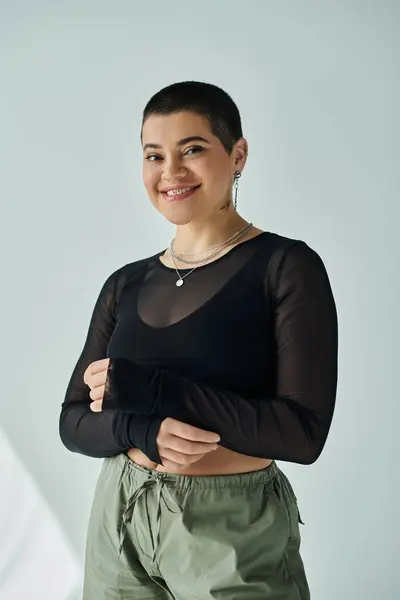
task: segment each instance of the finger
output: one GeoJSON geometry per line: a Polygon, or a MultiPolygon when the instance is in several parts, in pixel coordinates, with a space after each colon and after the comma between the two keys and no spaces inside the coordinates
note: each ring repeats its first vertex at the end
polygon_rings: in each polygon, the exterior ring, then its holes
{"type": "Polygon", "coordinates": [[[162,466],[172,472],[183,469],[186,465],[185,466],[174,462],[167,459],[163,457],[160,457],[162,462],[161,465],[162,466]]]}
{"type": "Polygon", "coordinates": [[[110,360],[109,358],[105,358],[107,359],[103,359],[93,362],[91,371],[92,375],[93,375],[108,368],[108,367],[110,360]]]}
{"type": "Polygon", "coordinates": [[[94,412],[101,412],[102,410],[102,400],[98,400],[93,402],[90,404],[90,409],[94,412]]]}
{"type": "Polygon", "coordinates": [[[169,448],[162,448],[162,454],[160,454],[160,458],[165,458],[180,465],[185,466],[189,465],[201,459],[204,455],[204,453],[197,454],[191,455],[182,454],[173,450],[169,448]]]}
{"type": "Polygon", "coordinates": [[[172,434],[179,437],[189,440],[199,442],[215,443],[220,441],[220,436],[216,433],[204,430],[182,422],[174,419],[170,420],[174,421],[172,434]]]}
{"type": "Polygon", "coordinates": [[[105,370],[93,375],[89,376],[88,375],[86,384],[92,389],[100,386],[105,384],[107,377],[108,372],[109,371],[105,370]]]}
{"type": "Polygon", "coordinates": [[[110,361],[109,357],[105,359],[103,359],[96,361],[92,362],[87,368],[84,375],[84,382],[97,373],[107,369],[110,361]]]}
{"type": "Polygon", "coordinates": [[[92,365],[89,365],[86,369],[84,373],[83,378],[84,383],[88,385],[88,380],[90,376],[90,366],[92,365]]]}
{"type": "Polygon", "coordinates": [[[104,397],[105,385],[94,388],[90,390],[89,397],[94,401],[103,400],[104,397]]]}
{"type": "Polygon", "coordinates": [[[179,452],[183,454],[193,455],[202,453],[206,453],[218,449],[219,445],[215,443],[201,442],[195,442],[184,439],[171,434],[166,439],[165,446],[179,452]]]}

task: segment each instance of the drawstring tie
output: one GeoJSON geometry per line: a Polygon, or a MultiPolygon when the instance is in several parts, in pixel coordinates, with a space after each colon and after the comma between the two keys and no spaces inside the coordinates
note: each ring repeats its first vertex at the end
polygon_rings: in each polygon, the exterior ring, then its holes
{"type": "MultiPolygon", "coordinates": [[[[157,549],[159,544],[159,539],[161,520],[161,496],[165,493],[170,501],[181,511],[181,507],[172,496],[167,486],[163,486],[164,481],[166,478],[166,474],[157,472],[153,475],[150,475],[148,480],[145,481],[134,493],[129,499],[123,514],[120,535],[119,555],[121,554],[128,524],[132,520],[135,504],[139,497],[148,489],[156,484],[157,486],[157,517],[156,540],[152,540],[153,544],[153,548],[152,565],[155,562],[157,549]]],[[[168,507],[168,503],[165,504],[170,512],[175,512],[168,507]]]]}

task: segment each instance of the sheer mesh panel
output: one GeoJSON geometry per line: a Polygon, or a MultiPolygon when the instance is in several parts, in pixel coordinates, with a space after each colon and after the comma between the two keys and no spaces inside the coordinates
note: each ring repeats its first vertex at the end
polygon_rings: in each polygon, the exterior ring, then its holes
{"type": "MultiPolygon", "coordinates": [[[[95,456],[113,455],[135,445],[158,463],[156,439],[161,420],[169,416],[220,434],[222,446],[247,455],[309,464],[317,459],[326,441],[334,410],[337,380],[337,313],[329,280],[321,257],[304,242],[265,232],[236,246],[223,256],[189,274],[181,288],[176,287],[177,272],[159,262],[160,253],[147,259],[126,265],[111,275],[103,286],[95,306],[84,348],[71,377],[62,408],[60,430],[64,444],[72,450],[95,456]],[[88,388],[83,382],[83,373],[89,363],[107,356],[110,360],[102,413],[91,413],[89,406],[88,388]]],[[[190,271],[179,269],[182,275],[190,271]]]]}

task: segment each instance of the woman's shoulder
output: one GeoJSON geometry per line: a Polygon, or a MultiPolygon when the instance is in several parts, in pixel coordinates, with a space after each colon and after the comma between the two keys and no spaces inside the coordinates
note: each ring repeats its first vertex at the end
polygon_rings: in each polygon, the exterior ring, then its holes
{"type": "Polygon", "coordinates": [[[265,252],[270,258],[272,262],[280,263],[288,253],[295,253],[301,252],[304,247],[309,248],[308,244],[306,243],[304,239],[290,237],[281,233],[270,231],[264,231],[262,235],[263,241],[263,248],[265,252]]]}
{"type": "Polygon", "coordinates": [[[276,291],[280,288],[287,290],[303,290],[330,288],[330,280],[325,262],[312,243],[305,239],[286,236],[275,232],[268,232],[265,243],[267,248],[264,265],[264,280],[268,285],[268,289],[276,291]]]}
{"type": "Polygon", "coordinates": [[[108,285],[114,287],[114,290],[119,290],[123,287],[132,282],[136,282],[143,278],[152,262],[158,257],[160,253],[156,253],[156,254],[130,262],[125,263],[112,271],[107,278],[108,285]]]}
{"type": "Polygon", "coordinates": [[[314,245],[304,238],[291,237],[281,233],[266,231],[263,236],[264,240],[263,249],[265,256],[266,275],[272,281],[277,282],[283,271],[290,273],[311,271],[325,271],[325,265],[319,253],[315,248],[314,245]]]}

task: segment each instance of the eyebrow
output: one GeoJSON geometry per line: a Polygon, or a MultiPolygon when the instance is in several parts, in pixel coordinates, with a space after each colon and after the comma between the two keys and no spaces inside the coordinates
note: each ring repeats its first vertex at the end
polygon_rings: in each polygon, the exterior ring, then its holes
{"type": "MultiPolygon", "coordinates": [[[[193,141],[199,141],[204,142],[208,144],[210,144],[210,142],[206,139],[200,136],[192,136],[181,139],[177,142],[176,146],[181,146],[193,141]]],[[[148,148],[157,149],[161,149],[162,147],[161,145],[152,143],[148,143],[143,147],[143,151],[147,149],[148,148]]]]}

